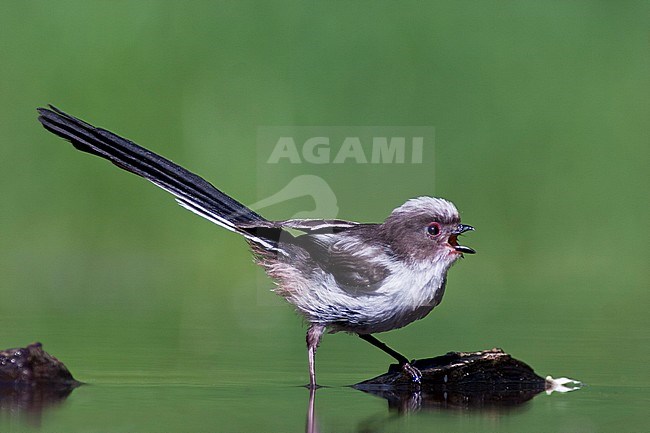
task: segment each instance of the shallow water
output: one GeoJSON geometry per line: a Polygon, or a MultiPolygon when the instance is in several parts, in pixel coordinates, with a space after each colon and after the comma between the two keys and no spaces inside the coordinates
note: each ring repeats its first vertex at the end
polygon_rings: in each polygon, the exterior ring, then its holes
{"type": "MultiPolygon", "coordinates": [[[[303,431],[307,422],[309,406],[309,390],[284,382],[240,383],[201,385],[188,383],[181,377],[143,383],[121,383],[115,378],[110,382],[98,382],[78,388],[63,402],[45,408],[29,410],[3,407],[0,416],[1,431],[24,431],[29,430],[82,432],[97,431],[181,432],[222,431],[257,431],[274,432],[303,431]]],[[[316,392],[315,409],[315,423],[320,431],[460,431],[644,431],[647,426],[644,415],[648,407],[648,389],[639,387],[613,387],[591,385],[569,394],[540,395],[520,407],[496,407],[465,409],[439,407],[411,412],[405,412],[389,408],[386,401],[346,387],[323,388],[316,392]]]]}
{"type": "MultiPolygon", "coordinates": [[[[139,320],[121,321],[122,326],[113,330],[118,337],[102,346],[89,337],[94,331],[76,333],[82,339],[73,351],[52,343],[44,348],[65,361],[76,377],[87,383],[59,401],[1,401],[0,406],[0,431],[129,432],[169,432],[258,431],[271,432],[306,431],[311,393],[301,385],[307,382],[306,363],[300,336],[302,330],[297,320],[288,320],[288,337],[272,331],[243,333],[239,341],[230,340],[217,344],[211,343],[219,337],[201,330],[204,340],[173,347],[178,336],[172,325],[150,326],[139,320]],[[139,333],[149,334],[145,339],[139,333]]],[[[351,335],[326,336],[318,354],[319,382],[326,386],[316,391],[312,431],[406,432],[439,431],[519,432],[524,431],[643,431],[647,427],[646,416],[649,401],[647,384],[635,384],[634,371],[644,372],[645,357],[615,357],[609,370],[596,362],[613,356],[604,352],[597,360],[589,355],[583,342],[561,339],[546,343],[547,351],[531,351],[527,357],[517,356],[534,367],[539,375],[567,376],[587,382],[583,388],[566,394],[542,393],[519,405],[444,404],[406,404],[391,408],[387,400],[350,388],[353,383],[382,373],[390,361],[372,347],[351,335]],[[552,370],[542,365],[556,365],[552,370]]],[[[639,339],[628,337],[620,339],[621,346],[633,350],[639,339]]],[[[397,337],[390,342],[401,343],[397,337]]]]}

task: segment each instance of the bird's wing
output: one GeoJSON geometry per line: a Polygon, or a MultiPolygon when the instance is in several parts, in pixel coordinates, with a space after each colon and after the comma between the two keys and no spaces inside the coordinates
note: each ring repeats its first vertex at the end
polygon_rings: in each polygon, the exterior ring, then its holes
{"type": "MultiPolygon", "coordinates": [[[[307,251],[315,262],[326,272],[331,274],[341,288],[348,291],[370,293],[377,289],[391,273],[389,266],[390,255],[386,252],[386,247],[380,243],[355,234],[355,230],[350,230],[350,233],[338,234],[310,234],[296,237],[295,241],[307,251]]],[[[366,224],[360,226],[371,226],[366,224]]]]}
{"type": "Polygon", "coordinates": [[[271,221],[263,223],[268,225],[268,227],[283,229],[293,229],[312,234],[317,234],[336,233],[360,226],[361,223],[350,221],[334,219],[330,219],[326,220],[322,219],[288,219],[290,220],[271,221]]]}
{"type": "Polygon", "coordinates": [[[287,220],[270,221],[266,220],[239,224],[239,228],[250,233],[263,233],[270,238],[275,238],[277,242],[281,239],[287,242],[295,237],[288,235],[287,229],[297,230],[311,235],[320,234],[328,234],[337,233],[361,226],[364,224],[352,221],[329,219],[330,220],[316,219],[291,219],[287,220]]]}

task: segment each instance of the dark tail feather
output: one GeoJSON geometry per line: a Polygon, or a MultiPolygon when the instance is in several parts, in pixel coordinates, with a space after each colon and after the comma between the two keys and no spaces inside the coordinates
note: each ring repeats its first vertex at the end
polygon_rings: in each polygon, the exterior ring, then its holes
{"type": "Polygon", "coordinates": [[[222,192],[205,180],[168,160],[135,144],[128,140],[101,128],[97,128],[50,105],[50,109],[38,108],[39,120],[47,130],[71,142],[74,147],[82,151],[99,156],[112,162],[116,166],[145,178],[176,196],[178,202],[188,209],[228,229],[242,234],[252,241],[274,249],[275,242],[260,238],[250,233],[250,227],[259,224],[264,226],[267,220],[237,201],[222,192]]]}

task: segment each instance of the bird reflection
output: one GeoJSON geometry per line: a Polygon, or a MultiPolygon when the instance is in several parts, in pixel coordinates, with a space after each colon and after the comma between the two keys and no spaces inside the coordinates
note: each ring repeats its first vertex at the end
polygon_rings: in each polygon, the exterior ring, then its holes
{"type": "Polygon", "coordinates": [[[318,433],[319,429],[317,423],[315,409],[315,398],[317,389],[309,387],[309,396],[307,412],[306,421],[306,427],[305,429],[306,433],[318,433]]]}
{"type": "Polygon", "coordinates": [[[442,388],[437,389],[431,388],[425,390],[391,389],[365,389],[357,388],[364,392],[386,399],[390,410],[394,410],[400,413],[406,413],[424,410],[477,410],[507,412],[521,408],[536,395],[543,391],[539,389],[517,389],[449,390],[442,388]]]}
{"type": "MultiPolygon", "coordinates": [[[[566,392],[579,388],[580,382],[565,378],[554,379],[549,377],[543,378],[536,374],[529,365],[512,357],[500,349],[495,348],[478,352],[451,352],[441,356],[413,361],[413,365],[422,372],[421,383],[415,383],[405,375],[398,364],[391,365],[387,373],[356,384],[352,388],[385,399],[388,404],[388,417],[374,416],[363,424],[361,431],[368,432],[382,429],[374,428],[387,421],[408,413],[451,410],[486,412],[492,414],[506,414],[518,411],[527,407],[527,402],[540,393],[549,391],[566,392]]],[[[311,433],[319,432],[315,404],[316,390],[310,390],[306,420],[306,432],[311,433]]]]}
{"type": "MultiPolygon", "coordinates": [[[[357,385],[353,387],[364,392],[386,399],[388,406],[388,412],[385,418],[374,415],[361,425],[361,431],[367,432],[383,430],[380,427],[390,420],[405,414],[428,411],[465,410],[504,414],[509,414],[525,409],[529,401],[536,395],[544,391],[544,388],[530,389],[501,389],[451,390],[427,388],[413,389],[389,387],[366,388],[357,385]]],[[[319,428],[315,403],[317,389],[310,389],[306,415],[305,433],[319,433],[319,428]]]]}

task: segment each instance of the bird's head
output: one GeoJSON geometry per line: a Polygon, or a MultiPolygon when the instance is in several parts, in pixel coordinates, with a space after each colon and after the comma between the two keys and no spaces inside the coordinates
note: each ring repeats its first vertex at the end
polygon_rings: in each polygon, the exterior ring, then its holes
{"type": "Polygon", "coordinates": [[[401,206],[395,209],[381,226],[381,230],[388,241],[393,251],[402,258],[417,261],[441,261],[446,262],[450,265],[464,254],[474,254],[475,252],[472,248],[458,244],[458,237],[464,232],[474,230],[471,226],[461,224],[459,214],[455,206],[450,202],[441,198],[419,197],[410,200],[401,206]]]}

